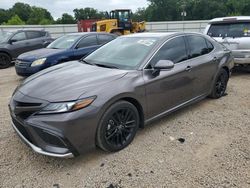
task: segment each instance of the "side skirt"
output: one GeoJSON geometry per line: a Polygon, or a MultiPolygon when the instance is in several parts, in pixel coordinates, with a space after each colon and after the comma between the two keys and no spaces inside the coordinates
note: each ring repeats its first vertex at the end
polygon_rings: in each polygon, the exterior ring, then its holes
{"type": "Polygon", "coordinates": [[[207,94],[203,94],[203,95],[198,96],[181,104],[174,107],[157,115],[151,118],[146,120],[145,122],[145,126],[146,125],[158,119],[162,118],[162,117],[172,113],[184,107],[189,106],[189,105],[200,101],[204,99],[208,96],[207,94]]]}

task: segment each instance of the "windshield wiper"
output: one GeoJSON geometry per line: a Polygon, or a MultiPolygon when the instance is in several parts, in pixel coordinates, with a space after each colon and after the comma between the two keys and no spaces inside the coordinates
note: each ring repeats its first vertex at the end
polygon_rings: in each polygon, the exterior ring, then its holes
{"type": "Polygon", "coordinates": [[[109,68],[116,69],[120,69],[118,67],[111,65],[97,64],[93,64],[100,67],[109,68]]]}

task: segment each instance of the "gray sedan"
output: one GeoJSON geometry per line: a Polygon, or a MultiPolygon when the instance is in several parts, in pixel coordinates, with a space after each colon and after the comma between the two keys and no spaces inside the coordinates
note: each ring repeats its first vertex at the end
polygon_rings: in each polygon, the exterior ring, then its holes
{"type": "Polygon", "coordinates": [[[207,97],[218,98],[222,97],[226,90],[227,84],[233,64],[231,53],[224,47],[207,36],[196,33],[144,33],[120,37],[100,48],[84,59],[55,66],[44,70],[26,79],[15,91],[9,104],[12,121],[12,125],[20,137],[35,151],[41,154],[58,157],[73,157],[91,150],[97,146],[103,150],[113,152],[121,150],[130,144],[134,138],[138,129],[154,120],[207,97]]]}

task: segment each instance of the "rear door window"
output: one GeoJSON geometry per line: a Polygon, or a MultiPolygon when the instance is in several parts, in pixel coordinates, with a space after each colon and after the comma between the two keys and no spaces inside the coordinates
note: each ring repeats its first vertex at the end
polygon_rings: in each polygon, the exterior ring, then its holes
{"type": "Polygon", "coordinates": [[[91,46],[98,45],[98,44],[97,40],[96,35],[90,35],[92,36],[88,36],[80,40],[80,41],[77,46],[77,48],[82,48],[91,46]]]}
{"type": "Polygon", "coordinates": [[[27,31],[26,34],[27,34],[27,38],[29,39],[33,39],[42,37],[42,36],[41,32],[37,31],[27,31]]]}
{"type": "Polygon", "coordinates": [[[189,45],[189,58],[193,58],[209,53],[208,47],[206,41],[206,39],[200,36],[190,35],[191,36],[187,36],[187,40],[189,45]]]}
{"type": "Polygon", "coordinates": [[[109,42],[114,39],[114,37],[109,35],[98,35],[99,44],[104,44],[109,42]]]}
{"type": "Polygon", "coordinates": [[[208,34],[209,35],[212,37],[234,37],[232,38],[239,37],[250,37],[250,22],[242,22],[238,23],[226,23],[212,24],[209,29],[208,34]]]}

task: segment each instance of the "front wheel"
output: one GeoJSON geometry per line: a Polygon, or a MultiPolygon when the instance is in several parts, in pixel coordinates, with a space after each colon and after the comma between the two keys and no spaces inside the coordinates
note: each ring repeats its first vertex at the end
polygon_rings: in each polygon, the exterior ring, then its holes
{"type": "Polygon", "coordinates": [[[229,76],[226,70],[225,69],[221,69],[218,74],[216,78],[215,84],[214,84],[212,92],[210,95],[211,98],[217,99],[223,96],[224,95],[226,90],[229,77],[229,76]]]}
{"type": "Polygon", "coordinates": [[[126,101],[119,101],[111,106],[104,114],[100,122],[98,127],[96,136],[97,144],[100,148],[106,151],[113,152],[115,152],[123,149],[129,145],[133,140],[139,127],[140,117],[139,119],[139,114],[135,106],[130,103],[126,101]]]}
{"type": "Polygon", "coordinates": [[[9,55],[5,53],[0,53],[0,69],[8,68],[11,64],[11,59],[9,55]]]}

